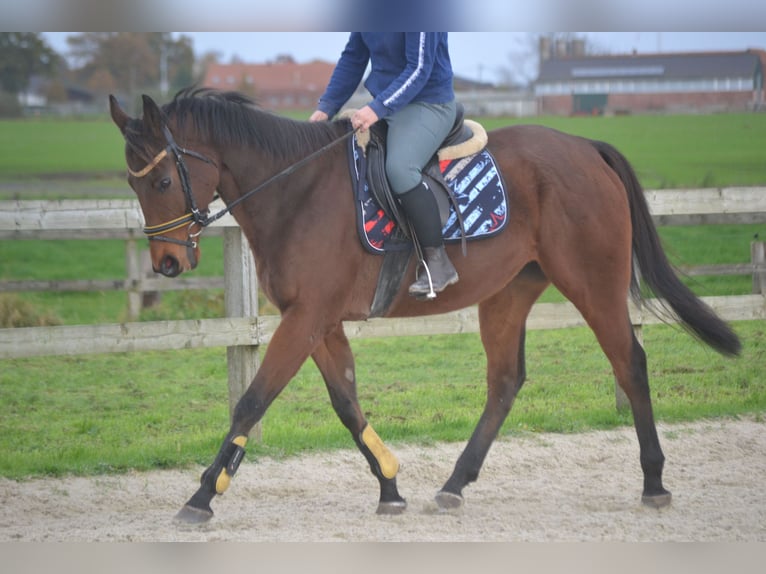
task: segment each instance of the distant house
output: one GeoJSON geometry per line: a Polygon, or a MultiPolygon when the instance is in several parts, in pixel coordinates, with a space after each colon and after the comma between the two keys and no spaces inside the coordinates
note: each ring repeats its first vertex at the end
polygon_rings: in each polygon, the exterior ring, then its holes
{"type": "Polygon", "coordinates": [[[48,82],[46,79],[40,76],[33,76],[29,81],[26,89],[18,93],[17,97],[19,103],[24,109],[31,110],[44,108],[48,102],[45,92],[48,82]]]}
{"type": "Polygon", "coordinates": [[[258,64],[235,63],[227,64],[209,64],[203,80],[203,86],[223,90],[236,90],[254,96],[261,105],[272,110],[299,109],[313,109],[330,80],[335,64],[317,60],[302,64],[296,63],[291,57],[283,56],[273,62],[258,64]]]}
{"type": "Polygon", "coordinates": [[[93,93],[83,88],[72,85],[65,85],[40,76],[33,76],[30,80],[27,89],[18,94],[18,101],[25,114],[37,115],[42,114],[64,115],[98,113],[103,112],[93,93]]]}
{"type": "Polygon", "coordinates": [[[764,70],[766,66],[766,50],[749,50],[742,52],[721,52],[636,54],[603,56],[552,56],[541,57],[539,75],[534,87],[540,114],[601,114],[608,113],[760,110],[765,108],[764,91],[764,70]]]}

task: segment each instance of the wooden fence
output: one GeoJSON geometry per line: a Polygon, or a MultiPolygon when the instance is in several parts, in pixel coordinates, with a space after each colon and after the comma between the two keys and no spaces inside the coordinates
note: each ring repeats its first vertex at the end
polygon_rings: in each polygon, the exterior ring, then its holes
{"type": "MultiPolygon", "coordinates": [[[[224,238],[224,262],[225,318],[176,321],[132,322],[113,324],[0,329],[0,358],[216,347],[227,347],[231,408],[250,382],[258,366],[258,347],[268,342],[280,319],[274,316],[259,316],[255,268],[247,243],[233,219],[227,216],[213,224],[207,233],[222,234],[224,238]]],[[[127,279],[110,281],[44,282],[1,282],[0,291],[42,289],[77,290],[122,289],[128,292],[130,310],[136,311],[143,292],[221,286],[221,278],[147,278],[139,262],[137,241],[145,241],[141,232],[143,221],[137,202],[130,200],[68,201],[0,201],[0,240],[27,239],[91,239],[120,237],[126,240],[127,279]]],[[[679,225],[766,222],[766,188],[723,188],[684,190],[655,190],[645,192],[657,225],[679,225]]],[[[750,263],[688,269],[689,274],[753,274],[753,295],[707,297],[703,300],[727,321],[766,319],[766,260],[763,242],[752,242],[750,263]]],[[[408,319],[376,319],[345,324],[348,338],[444,334],[478,332],[478,319],[475,307],[443,315],[408,319]]],[[[551,329],[586,325],[572,303],[536,303],[528,320],[528,329],[551,329]]],[[[642,325],[660,322],[653,315],[631,305],[631,317],[637,331],[642,325]]]]}

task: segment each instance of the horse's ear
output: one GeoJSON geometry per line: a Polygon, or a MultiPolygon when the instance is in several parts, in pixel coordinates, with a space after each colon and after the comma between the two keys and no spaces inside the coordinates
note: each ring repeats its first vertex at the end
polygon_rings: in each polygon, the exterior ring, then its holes
{"type": "Polygon", "coordinates": [[[131,118],[123,111],[115,97],[110,94],[109,97],[109,105],[111,117],[124,136],[127,124],[131,118]]]}
{"type": "Polygon", "coordinates": [[[164,117],[159,107],[153,99],[145,93],[142,97],[143,101],[143,122],[149,133],[160,134],[163,126],[165,122],[164,117]]]}

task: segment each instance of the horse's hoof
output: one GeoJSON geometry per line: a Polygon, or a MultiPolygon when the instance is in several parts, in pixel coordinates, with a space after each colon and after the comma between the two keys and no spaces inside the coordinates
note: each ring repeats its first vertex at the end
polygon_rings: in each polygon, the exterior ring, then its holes
{"type": "Polygon", "coordinates": [[[184,524],[200,524],[208,522],[213,516],[212,510],[201,509],[186,505],[174,516],[174,522],[184,524]]]}
{"type": "Polygon", "coordinates": [[[463,496],[445,491],[439,491],[435,497],[436,502],[440,509],[445,510],[453,510],[461,507],[463,503],[463,496]]]}
{"type": "Polygon", "coordinates": [[[643,504],[649,507],[657,509],[663,508],[670,505],[672,497],[671,493],[666,491],[666,492],[660,494],[654,495],[643,495],[641,500],[643,504]]]}
{"type": "Polygon", "coordinates": [[[405,512],[407,505],[406,501],[394,501],[392,502],[380,502],[377,508],[376,514],[381,515],[399,515],[405,512]]]}

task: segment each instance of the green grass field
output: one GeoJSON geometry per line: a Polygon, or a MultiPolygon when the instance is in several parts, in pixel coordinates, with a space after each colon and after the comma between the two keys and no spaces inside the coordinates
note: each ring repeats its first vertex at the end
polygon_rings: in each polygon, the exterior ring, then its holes
{"type": "Polygon", "coordinates": [[[48,177],[59,175],[96,176],[125,172],[123,151],[124,146],[121,134],[111,122],[106,120],[73,121],[53,120],[0,120],[0,180],[13,178],[48,177]]]}
{"type": "MultiPolygon", "coordinates": [[[[766,164],[763,160],[766,141],[766,114],[718,114],[720,115],[637,116],[602,117],[592,118],[577,117],[569,118],[552,117],[536,118],[534,122],[574,134],[611,143],[623,152],[633,165],[643,185],[647,189],[762,185],[766,180],[766,164]]],[[[498,124],[529,123],[529,120],[503,120],[498,124]]],[[[493,127],[496,123],[487,121],[487,127],[493,127]]]]}
{"type": "MultiPolygon", "coordinates": [[[[225,349],[3,360],[0,369],[0,476],[16,478],[32,475],[87,474],[211,462],[228,425],[225,349]]],[[[395,442],[466,441],[481,412],[484,399],[484,359],[477,334],[355,341],[361,406],[384,440],[395,442]]],[[[539,118],[535,122],[616,144],[632,160],[646,188],[766,185],[766,114],[704,116],[584,118],[539,118]]],[[[710,417],[762,416],[766,406],[766,325],[761,321],[744,321],[734,325],[745,345],[741,358],[723,359],[675,327],[645,326],[644,335],[657,418],[668,423],[710,417]]],[[[71,122],[47,121],[0,122],[0,198],[99,197],[104,187],[125,188],[121,136],[109,121],[71,122]]],[[[588,329],[529,332],[527,346],[529,379],[501,433],[536,432],[572,432],[631,424],[630,415],[614,409],[614,384],[609,366],[588,329]]],[[[354,447],[350,437],[332,412],[323,383],[313,364],[307,364],[269,410],[264,421],[263,444],[249,446],[249,457],[293,455],[304,451],[354,447]]],[[[1,241],[0,246],[0,279],[108,279],[125,277],[122,241],[1,241]]],[[[671,261],[680,265],[748,262],[752,237],[766,237],[766,224],[660,228],[671,261]]],[[[126,319],[126,295],[119,292],[93,293],[30,293],[0,296],[0,318],[23,307],[29,317],[67,324],[117,322],[126,319]]],[[[222,294],[217,291],[165,293],[160,307],[144,312],[144,320],[220,316],[223,312],[222,294]]],[[[696,277],[686,280],[700,296],[750,293],[750,277],[696,277]]],[[[203,238],[203,259],[195,275],[223,274],[221,239],[203,238]]],[[[504,119],[482,121],[489,128],[521,121],[504,119]]],[[[542,300],[562,299],[551,289],[542,300]]]]}
{"type": "MultiPolygon", "coordinates": [[[[729,185],[759,185],[766,182],[766,164],[763,160],[763,151],[766,147],[766,114],[719,114],[715,115],[651,116],[627,116],[584,118],[550,117],[517,119],[509,118],[478,119],[489,129],[520,123],[537,123],[571,133],[609,142],[617,146],[634,165],[646,188],[695,187],[711,187],[729,185]]],[[[124,174],[123,145],[121,135],[109,119],[85,121],[30,120],[18,121],[0,121],[0,182],[11,179],[91,174],[95,176],[124,174]]]]}

